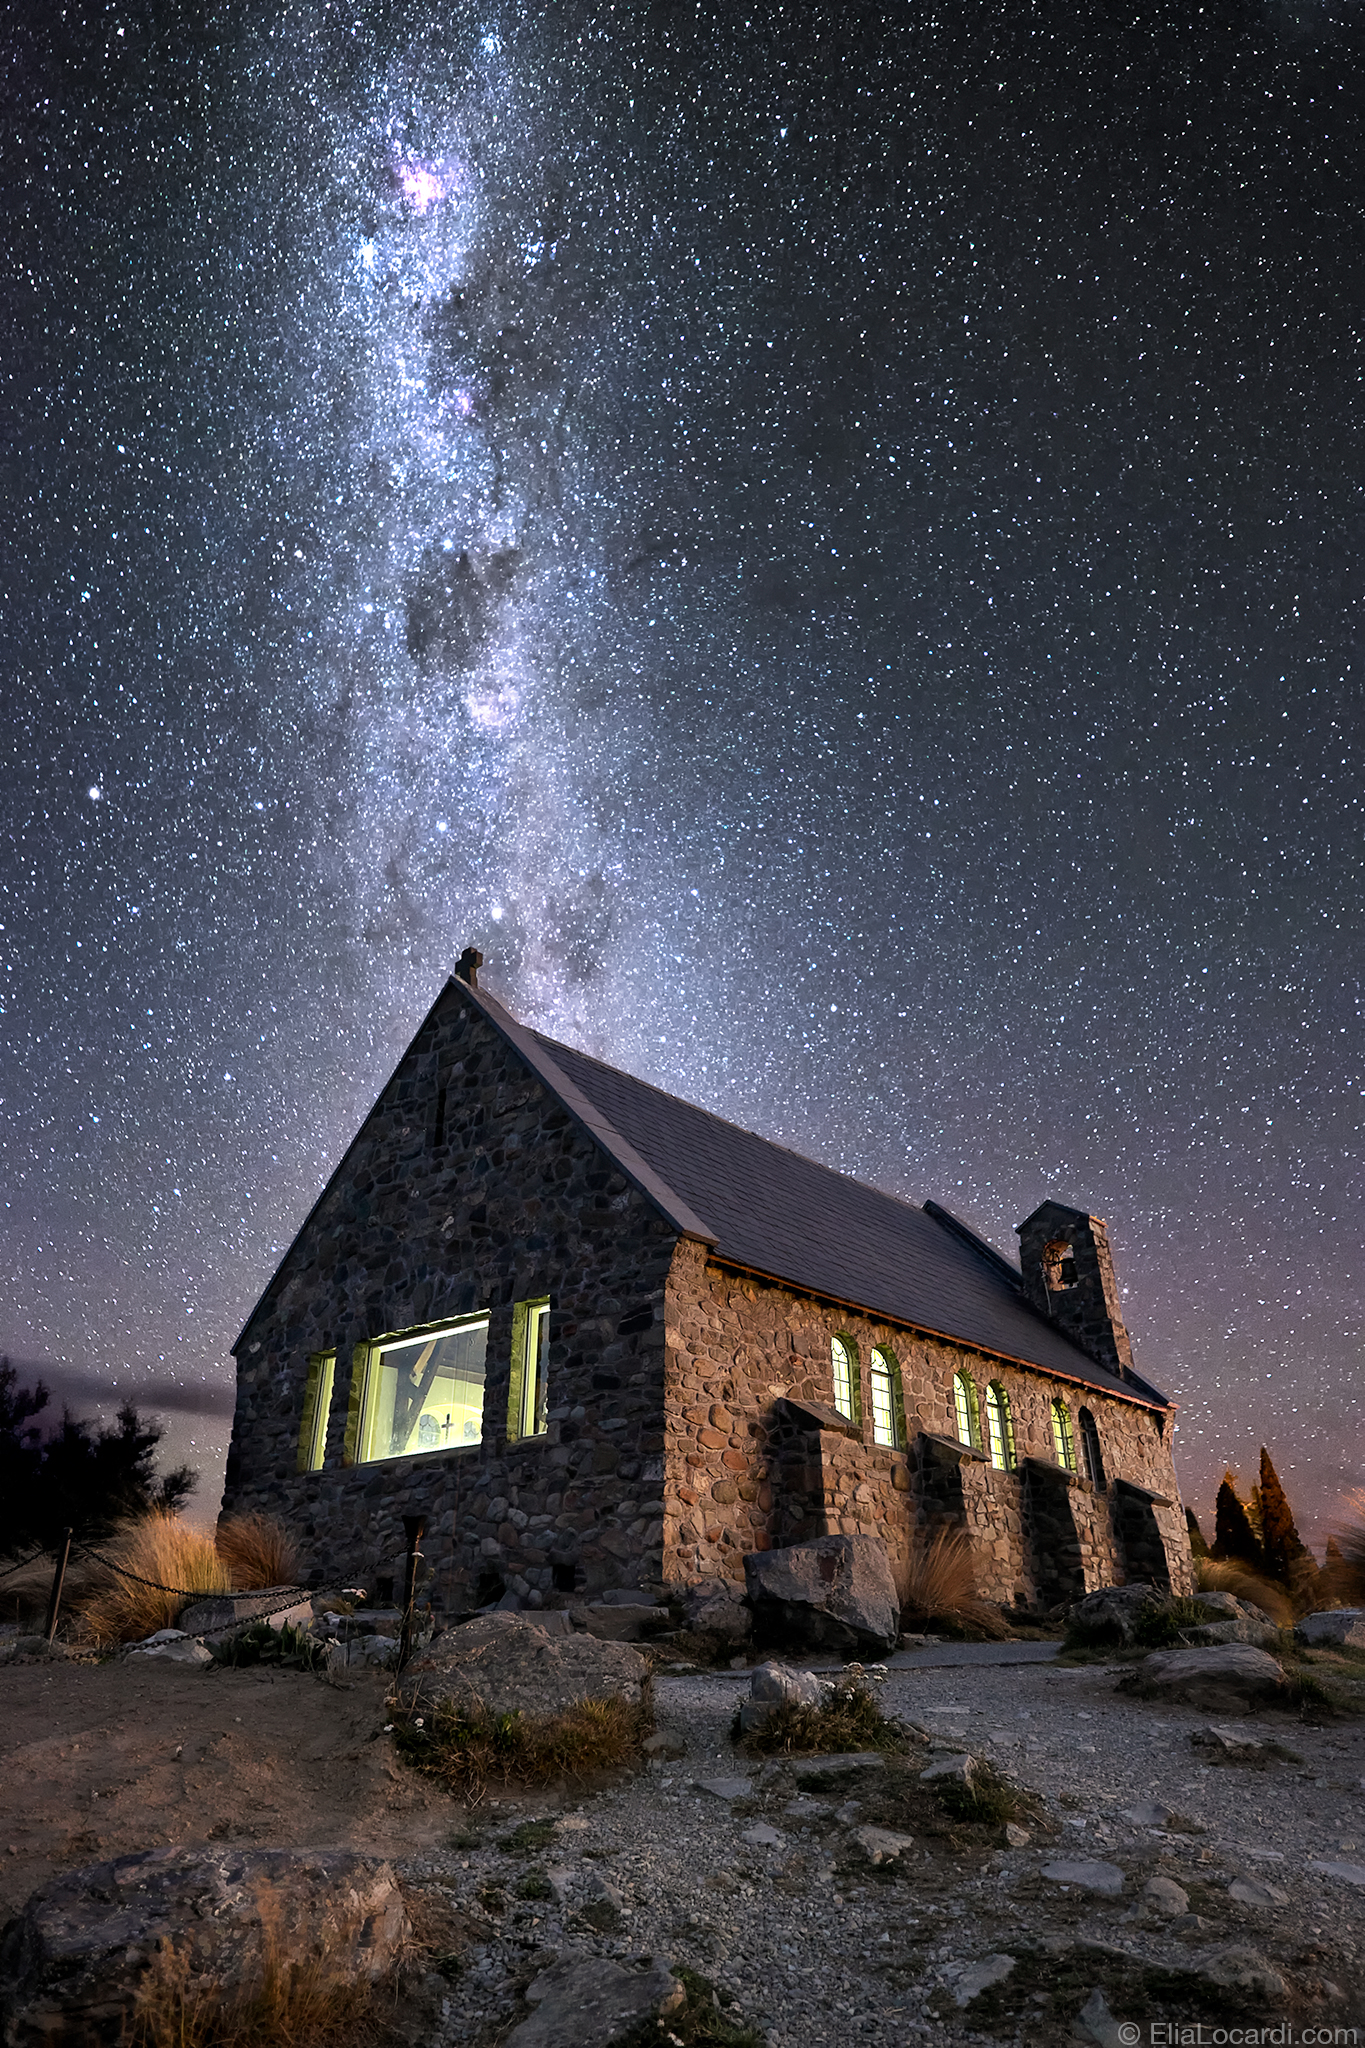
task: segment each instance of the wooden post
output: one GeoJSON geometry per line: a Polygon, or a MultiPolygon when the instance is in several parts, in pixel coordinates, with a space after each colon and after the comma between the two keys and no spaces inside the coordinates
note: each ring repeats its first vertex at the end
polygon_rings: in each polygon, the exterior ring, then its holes
{"type": "Polygon", "coordinates": [[[64,1529],[53,1579],[45,1630],[45,1639],[50,1645],[54,1639],[73,1536],[73,1528],[69,1526],[64,1529]]]}
{"type": "Polygon", "coordinates": [[[420,1515],[402,1517],[407,1543],[407,1552],[404,1581],[403,1612],[399,1662],[400,1669],[406,1665],[411,1652],[417,1567],[421,1557],[420,1547],[425,1527],[425,1517],[420,1515]]]}

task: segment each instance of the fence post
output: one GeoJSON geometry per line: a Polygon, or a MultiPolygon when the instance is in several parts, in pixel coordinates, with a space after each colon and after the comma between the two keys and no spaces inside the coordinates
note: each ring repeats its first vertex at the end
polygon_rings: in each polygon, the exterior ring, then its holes
{"type": "Polygon", "coordinates": [[[417,1567],[421,1557],[420,1547],[425,1527],[425,1517],[421,1515],[406,1515],[402,1518],[407,1544],[407,1551],[404,1580],[403,1613],[399,1662],[400,1668],[406,1664],[410,1655],[413,1626],[417,1567]]]}
{"type": "Polygon", "coordinates": [[[45,1629],[45,1640],[51,1645],[56,1629],[73,1536],[73,1527],[67,1526],[64,1531],[58,1554],[53,1580],[45,1629]]]}

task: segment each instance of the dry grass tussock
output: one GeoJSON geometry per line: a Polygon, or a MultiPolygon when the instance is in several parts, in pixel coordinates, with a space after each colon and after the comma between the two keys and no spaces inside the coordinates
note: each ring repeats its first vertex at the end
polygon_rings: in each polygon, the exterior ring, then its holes
{"type": "Polygon", "coordinates": [[[461,1705],[447,1699],[425,1708],[419,1699],[409,1708],[395,1708],[394,1741],[401,1756],[414,1767],[438,1779],[451,1792],[464,1800],[479,1796],[489,1782],[539,1784],[601,1770],[638,1765],[642,1759],[642,1745],[653,1724],[648,1709],[610,1698],[578,1700],[560,1714],[536,1717],[516,1712],[496,1713],[479,1702],[461,1705]]]}
{"type": "Polygon", "coordinates": [[[385,2023],[385,1999],[370,1983],[339,1984],[320,1959],[290,1964],[283,1958],[279,1941],[267,1927],[261,1972],[252,1986],[226,1997],[217,1985],[194,1978],[189,1958],[168,1944],[158,1951],[140,1986],[135,2012],[124,2036],[124,2048],[333,2048],[342,2041],[350,2048],[368,2048],[391,2037],[385,2023]]]}
{"type": "Polygon", "coordinates": [[[1261,1608],[1281,1629],[1292,1626],[1295,1616],[1295,1604],[1285,1587],[1259,1574],[1251,1567],[1235,1560],[1195,1559],[1198,1589],[1202,1591],[1221,1591],[1261,1608]]]}
{"type": "Polygon", "coordinates": [[[779,1704],[764,1723],[735,1740],[749,1753],[770,1755],[841,1754],[857,1751],[879,1750],[891,1753],[904,1753],[910,1745],[904,1731],[886,1717],[869,1686],[855,1678],[841,1677],[819,1705],[805,1706],[789,1702],[779,1704]]]}
{"type": "Polygon", "coordinates": [[[99,1646],[138,1641],[160,1629],[175,1626],[184,1601],[180,1592],[162,1592],[157,1587],[184,1588],[197,1595],[229,1590],[232,1582],[211,1538],[171,1514],[155,1513],[121,1528],[101,1549],[127,1571],[152,1584],[142,1584],[106,1571],[87,1590],[76,1607],[78,1634],[99,1646]]]}
{"type": "Polygon", "coordinates": [[[911,1623],[947,1623],[999,1639],[1009,1632],[999,1610],[982,1599],[977,1593],[970,1539],[962,1530],[941,1529],[915,1545],[910,1558],[903,1613],[911,1623]]]}
{"type": "Polygon", "coordinates": [[[297,1547],[291,1534],[277,1518],[258,1513],[228,1518],[219,1524],[216,1535],[216,1548],[234,1588],[243,1591],[286,1585],[294,1582],[298,1568],[297,1547]]]}

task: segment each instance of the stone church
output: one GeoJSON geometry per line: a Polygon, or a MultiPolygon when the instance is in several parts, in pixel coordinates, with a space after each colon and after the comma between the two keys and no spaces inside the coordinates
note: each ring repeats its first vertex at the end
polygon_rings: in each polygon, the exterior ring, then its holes
{"type": "Polygon", "coordinates": [[[447,1607],[469,1607],[511,1591],[534,1608],[578,1594],[742,1575],[744,1553],[838,1531],[879,1536],[900,1582],[916,1534],[944,1525],[969,1532],[981,1595],[1016,1609],[1044,1609],[1096,1586],[1139,1577],[1186,1592],[1193,1578],[1172,1456],[1173,1405],[1135,1371],[1102,1222],[1050,1201],[1020,1225],[1018,1266],[933,1201],[918,1207],[828,1169],[522,1026],[477,983],[480,957],[470,949],[441,993],[252,1313],[236,1346],[238,1389],[223,1511],[278,1513],[291,1525],[314,1581],[391,1578],[401,1569],[403,1515],[426,1516],[425,1557],[447,1607]]]}

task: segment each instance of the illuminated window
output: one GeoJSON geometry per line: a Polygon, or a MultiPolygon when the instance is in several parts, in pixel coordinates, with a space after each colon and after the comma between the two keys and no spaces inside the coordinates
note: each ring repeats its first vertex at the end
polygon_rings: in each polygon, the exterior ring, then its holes
{"type": "Polygon", "coordinates": [[[1058,1464],[1068,1472],[1076,1471],[1076,1459],[1069,1411],[1064,1401],[1059,1398],[1051,1403],[1051,1422],[1055,1452],[1058,1464]]]}
{"type": "Polygon", "coordinates": [[[328,1426],[334,1385],[335,1351],[310,1355],[299,1440],[297,1462],[298,1470],[311,1472],[321,1469],[325,1458],[328,1426]]]}
{"type": "Polygon", "coordinates": [[[831,1339],[831,1357],[835,1408],[851,1421],[858,1422],[858,1374],[856,1349],[848,1339],[836,1336],[831,1339]]]}
{"type": "Polygon", "coordinates": [[[977,1390],[973,1381],[965,1372],[959,1371],[954,1379],[954,1398],[957,1429],[959,1440],[978,1451],[982,1448],[980,1416],[977,1390]]]}
{"type": "Polygon", "coordinates": [[[513,1439],[543,1435],[547,1427],[548,1354],[550,1307],[548,1298],[515,1304],[513,1317],[512,1366],[509,1391],[508,1436],[513,1439]]]}
{"type": "Polygon", "coordinates": [[[1087,1408],[1082,1408],[1079,1415],[1079,1428],[1081,1459],[1081,1467],[1084,1477],[1101,1488],[1106,1484],[1099,1435],[1093,1415],[1087,1408]]]}
{"type": "Polygon", "coordinates": [[[885,1447],[900,1448],[903,1440],[901,1421],[900,1378],[896,1360],[890,1352],[877,1348],[872,1351],[870,1362],[870,1386],[874,1442],[885,1447]]]}
{"type": "Polygon", "coordinates": [[[987,1431],[987,1446],[991,1464],[998,1470],[1011,1471],[1015,1468],[1015,1447],[1008,1395],[997,1381],[988,1386],[985,1403],[987,1431]]]}
{"type": "Polygon", "coordinates": [[[474,1444],[481,1441],[488,1317],[483,1315],[454,1324],[370,1345],[364,1367],[363,1389],[355,1453],[356,1463],[414,1456],[474,1444]]]}

